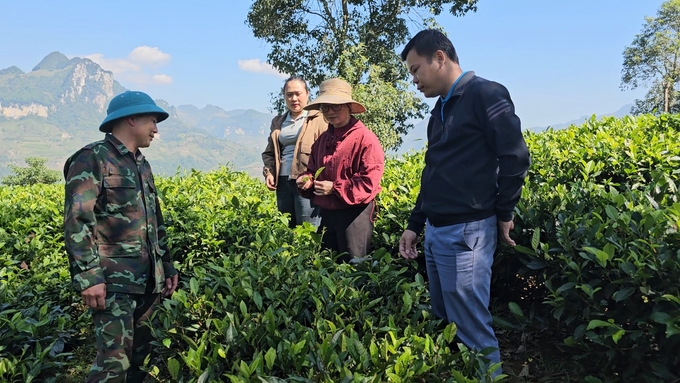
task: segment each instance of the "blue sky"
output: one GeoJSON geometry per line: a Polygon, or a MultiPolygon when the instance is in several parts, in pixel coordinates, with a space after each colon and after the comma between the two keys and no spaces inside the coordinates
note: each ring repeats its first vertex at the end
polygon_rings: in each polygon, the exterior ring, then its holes
{"type": "MultiPolygon", "coordinates": [[[[124,0],[113,2],[64,0],[59,1],[1,0],[0,5],[0,69],[15,65],[28,72],[49,52],[59,51],[68,56],[90,57],[112,72],[125,88],[143,90],[174,105],[191,104],[202,107],[209,103],[228,110],[249,108],[266,112],[269,106],[270,92],[280,89],[282,78],[268,69],[265,63],[268,46],[255,38],[244,22],[251,2],[243,1],[124,0]]],[[[525,128],[560,123],[586,115],[612,112],[644,95],[645,90],[621,91],[619,85],[623,50],[641,29],[646,16],[654,16],[662,0],[479,0],[477,12],[458,18],[446,13],[436,19],[444,27],[457,50],[463,70],[474,70],[478,75],[504,84],[509,90],[525,128]]]]}

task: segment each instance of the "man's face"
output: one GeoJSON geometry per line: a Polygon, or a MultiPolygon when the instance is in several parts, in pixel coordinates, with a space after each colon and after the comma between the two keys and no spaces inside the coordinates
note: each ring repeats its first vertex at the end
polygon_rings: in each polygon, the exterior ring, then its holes
{"type": "Polygon", "coordinates": [[[426,97],[436,97],[441,95],[442,80],[440,73],[442,66],[441,60],[438,60],[438,53],[429,58],[419,55],[414,48],[407,53],[406,62],[409,72],[413,77],[412,81],[423,94],[426,97]]]}
{"type": "Polygon", "coordinates": [[[145,115],[133,117],[134,123],[134,134],[138,147],[143,148],[149,147],[153,139],[155,134],[158,133],[157,122],[157,116],[153,114],[145,115]]]}

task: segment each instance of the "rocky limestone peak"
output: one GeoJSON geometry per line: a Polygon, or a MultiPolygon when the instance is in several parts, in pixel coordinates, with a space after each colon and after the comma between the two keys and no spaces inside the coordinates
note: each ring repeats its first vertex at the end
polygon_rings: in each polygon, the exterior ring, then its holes
{"type": "Polygon", "coordinates": [[[102,69],[99,65],[88,59],[80,59],[74,65],[64,80],[62,88],[64,91],[60,97],[61,104],[76,102],[82,102],[91,103],[95,105],[99,111],[105,111],[109,100],[115,95],[116,86],[112,72],[102,69]]]}

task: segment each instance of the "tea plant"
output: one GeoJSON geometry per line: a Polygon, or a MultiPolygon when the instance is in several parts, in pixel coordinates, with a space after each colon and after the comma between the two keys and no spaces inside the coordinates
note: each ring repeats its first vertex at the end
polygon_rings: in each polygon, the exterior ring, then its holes
{"type": "MultiPolygon", "coordinates": [[[[261,182],[225,167],[210,173],[192,171],[157,180],[173,256],[181,277],[179,290],[154,315],[157,354],[148,360],[147,369],[157,381],[198,382],[223,381],[237,382],[286,381],[311,382],[490,382],[494,366],[485,366],[484,350],[469,350],[455,341],[456,324],[445,324],[430,315],[426,273],[421,263],[403,260],[395,249],[418,193],[425,152],[413,152],[401,157],[388,159],[380,193],[370,261],[354,265],[336,263],[334,255],[321,248],[320,237],[309,224],[290,230],[287,217],[277,211],[274,197],[261,182]]],[[[680,204],[677,187],[680,175],[680,116],[662,115],[593,120],[564,130],[525,134],[533,161],[516,214],[515,249],[499,244],[494,264],[492,292],[496,324],[511,331],[528,332],[547,329],[568,334],[563,339],[592,382],[658,382],[678,380],[680,339],[680,204]]],[[[30,187],[0,187],[0,381],[79,381],[91,362],[91,315],[71,287],[62,233],[63,185],[38,185],[30,187]]]]}

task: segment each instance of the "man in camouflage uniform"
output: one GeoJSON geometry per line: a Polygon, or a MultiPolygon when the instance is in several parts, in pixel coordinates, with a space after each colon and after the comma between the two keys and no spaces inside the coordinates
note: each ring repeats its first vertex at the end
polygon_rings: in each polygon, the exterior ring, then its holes
{"type": "Polygon", "coordinates": [[[142,382],[147,374],[139,369],[150,350],[151,331],[144,323],[152,314],[162,295],[168,298],[177,287],[178,275],[171,262],[170,253],[165,240],[165,229],[150,165],[138,149],[149,146],[158,129],[155,125],[169,117],[146,93],[126,91],[112,99],[99,130],[106,133],[104,140],[92,143],[82,148],[67,160],[64,167],[65,185],[65,204],[64,221],[65,241],[74,288],[81,293],[85,303],[90,307],[94,322],[97,355],[86,382],[142,382]]]}

